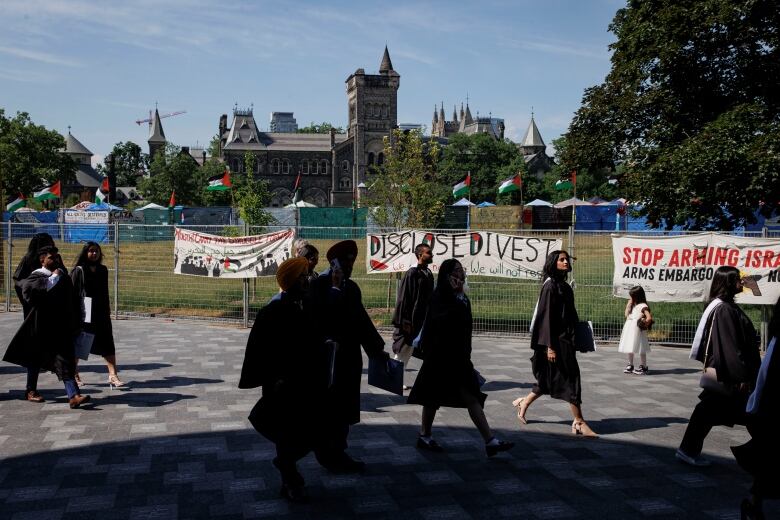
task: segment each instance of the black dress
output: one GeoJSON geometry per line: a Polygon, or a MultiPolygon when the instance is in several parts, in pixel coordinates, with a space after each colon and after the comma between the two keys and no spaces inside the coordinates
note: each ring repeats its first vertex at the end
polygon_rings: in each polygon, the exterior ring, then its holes
{"type": "Polygon", "coordinates": [[[477,376],[471,361],[472,339],[472,316],[470,302],[465,296],[458,297],[451,293],[446,293],[436,290],[433,294],[421,338],[424,352],[424,359],[408,399],[408,403],[434,407],[447,407],[464,408],[468,406],[468,395],[473,396],[483,407],[487,395],[481,392],[477,376]]]}
{"type": "Polygon", "coordinates": [[[532,390],[535,394],[548,394],[552,397],[577,405],[581,405],[581,380],[574,339],[574,332],[578,317],[574,304],[574,294],[566,280],[549,278],[542,286],[535,319],[532,330],[531,347],[534,351],[531,361],[533,374],[536,380],[532,390]],[[547,360],[547,347],[552,348],[556,354],[556,360],[553,364],[547,360]]]}
{"type": "Polygon", "coordinates": [[[33,272],[22,282],[22,297],[31,310],[9,345],[3,358],[4,361],[29,368],[39,368],[56,373],[60,380],[73,379],[75,372],[75,356],[73,343],[78,330],[77,302],[73,295],[71,279],[66,275],[61,275],[56,285],[47,290],[47,283],[50,273],[41,269],[33,272]]]}
{"type": "Polygon", "coordinates": [[[94,272],[88,265],[74,268],[71,273],[75,294],[79,295],[83,286],[85,295],[92,298],[91,323],[82,323],[83,330],[95,335],[90,354],[105,356],[115,355],[115,347],[111,319],[111,313],[108,283],[108,270],[103,264],[98,264],[94,272]]]}

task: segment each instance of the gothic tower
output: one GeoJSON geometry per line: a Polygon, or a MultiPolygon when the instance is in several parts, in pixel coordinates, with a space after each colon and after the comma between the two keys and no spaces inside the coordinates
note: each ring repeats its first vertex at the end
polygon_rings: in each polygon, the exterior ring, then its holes
{"type": "Polygon", "coordinates": [[[153,161],[158,150],[164,149],[166,141],[159,114],[158,110],[156,107],[155,110],[154,115],[150,124],[150,134],[148,140],[150,161],[153,161]]]}
{"type": "Polygon", "coordinates": [[[397,93],[400,83],[400,76],[393,68],[387,47],[385,47],[378,74],[374,75],[366,74],[364,69],[359,69],[346,80],[348,103],[348,138],[353,140],[353,188],[358,199],[366,188],[358,188],[361,184],[365,186],[368,166],[383,163],[384,138],[390,136],[393,129],[397,127],[397,93]]]}

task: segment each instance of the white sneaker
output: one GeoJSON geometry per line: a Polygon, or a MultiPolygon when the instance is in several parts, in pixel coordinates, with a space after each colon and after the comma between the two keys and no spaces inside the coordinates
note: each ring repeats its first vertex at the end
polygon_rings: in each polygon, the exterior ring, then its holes
{"type": "Polygon", "coordinates": [[[706,467],[711,465],[710,461],[707,460],[700,457],[692,457],[683,452],[681,449],[677,449],[675,454],[676,458],[692,466],[699,467],[706,467]]]}

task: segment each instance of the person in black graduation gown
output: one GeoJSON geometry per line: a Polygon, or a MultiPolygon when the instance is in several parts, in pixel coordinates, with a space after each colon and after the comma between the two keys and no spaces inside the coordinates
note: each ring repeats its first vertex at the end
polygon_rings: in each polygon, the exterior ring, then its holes
{"type": "Polygon", "coordinates": [[[488,456],[511,449],[515,444],[498,440],[493,436],[483,410],[486,394],[481,392],[477,374],[471,361],[472,341],[472,317],[470,301],[464,293],[465,273],[461,263],[454,259],[448,259],[441,264],[438,275],[437,286],[432,295],[420,341],[424,354],[423,363],[409,396],[408,403],[423,405],[420,435],[417,441],[417,448],[439,452],[444,450],[432,437],[432,425],[439,406],[465,408],[484,439],[488,456]]]}
{"type": "Polygon", "coordinates": [[[77,408],[82,404],[90,400],[90,395],[81,395],[75,381],[75,360],[74,341],[79,331],[78,302],[73,293],[72,284],[56,247],[48,246],[39,250],[39,268],[32,272],[22,283],[22,297],[30,307],[30,312],[10,343],[3,358],[7,362],[27,367],[41,368],[56,373],[59,379],[63,381],[69,400],[69,408],[77,408]]]}
{"type": "Polygon", "coordinates": [[[548,254],[543,270],[543,282],[531,329],[532,369],[536,382],[528,395],[517,399],[512,403],[517,409],[517,416],[521,424],[528,423],[525,417],[528,407],[540,396],[546,394],[569,403],[573,417],[572,434],[593,437],[597,436],[584,420],[581,407],[582,403],[581,375],[576,356],[576,349],[574,341],[574,329],[579,320],[574,303],[574,292],[566,281],[567,275],[571,270],[571,260],[568,252],[559,250],[548,254]]]}
{"type": "Polygon", "coordinates": [[[327,352],[324,345],[319,343],[308,324],[310,320],[303,305],[304,295],[308,288],[308,263],[303,257],[286,260],[277,270],[276,277],[281,292],[259,311],[249,336],[239,384],[240,389],[262,387],[262,396],[248,417],[256,430],[275,444],[277,455],[273,462],[281,474],[282,484],[280,495],[292,501],[305,501],[304,480],[296,468],[296,462],[314,448],[320,420],[319,407],[308,406],[313,396],[320,395],[326,387],[327,373],[327,352]]]}
{"type": "Polygon", "coordinates": [[[749,398],[746,411],[748,412],[747,428],[752,438],[746,444],[731,448],[739,465],[754,477],[750,498],[746,498],[741,505],[741,517],[746,520],[763,519],[763,500],[780,498],[780,488],[777,484],[780,464],[780,444],[776,435],[777,411],[780,407],[780,356],[778,342],[780,338],[780,298],[775,304],[769,327],[770,340],[767,351],[761,363],[755,389],[749,398]]]}
{"type": "Polygon", "coordinates": [[[316,329],[322,340],[335,342],[338,346],[335,356],[333,383],[317,405],[324,407],[325,420],[319,429],[323,444],[315,451],[318,461],[331,472],[342,473],[358,472],[364,469],[364,463],[349,456],[346,452],[349,427],[360,422],[360,390],[362,367],[361,345],[369,357],[388,359],[388,355],[383,349],[384,343],[363,305],[361,291],[357,284],[350,279],[357,254],[357,244],[350,239],[334,244],[325,254],[331,266],[313,282],[310,291],[310,298],[316,329]]]}
{"type": "Polygon", "coordinates": [[[424,244],[418,244],[414,250],[417,261],[416,265],[407,270],[402,279],[399,287],[396,305],[392,321],[394,327],[392,347],[395,359],[407,364],[413,352],[412,342],[421,331],[428,307],[428,303],[434,288],[434,282],[433,275],[428,267],[432,262],[433,256],[430,245],[424,244]]]}
{"type": "MultiPolygon", "coordinates": [[[[106,363],[108,371],[108,384],[114,387],[122,387],[126,384],[118,378],[116,359],[116,352],[112,328],[108,281],[108,269],[102,264],[103,254],[100,245],[93,241],[87,241],[84,246],[71,273],[71,277],[76,295],[83,295],[92,299],[90,321],[83,321],[82,329],[95,335],[90,353],[102,356],[106,363]]],[[[80,387],[83,384],[77,370],[76,380],[80,387]]],[[[82,319],[83,317],[83,299],[81,299],[82,305],[82,319]]]]}
{"type": "Polygon", "coordinates": [[[693,466],[704,466],[710,463],[700,457],[704,440],[713,426],[724,425],[745,424],[746,418],[745,410],[748,398],[753,389],[760,364],[758,337],[750,319],[734,301],[734,297],[744,289],[738,268],[722,265],[714,273],[710,291],[710,305],[716,299],[720,301],[706,318],[700,345],[696,345],[695,358],[709,368],[715,368],[718,382],[722,384],[725,394],[704,388],[699,396],[700,401],[695,407],[676,455],[682,461],[693,466]]]}
{"type": "MultiPolygon", "coordinates": [[[[23,309],[23,317],[25,320],[32,310],[31,305],[23,298],[22,286],[23,282],[32,272],[40,267],[38,252],[41,248],[48,246],[54,246],[54,239],[47,233],[35,233],[28,244],[28,250],[20,261],[16,269],[13,274],[14,285],[15,291],[23,309]]],[[[44,397],[37,391],[37,385],[40,371],[39,367],[27,366],[27,378],[25,394],[25,399],[32,402],[40,403],[45,401],[44,397]]]]}

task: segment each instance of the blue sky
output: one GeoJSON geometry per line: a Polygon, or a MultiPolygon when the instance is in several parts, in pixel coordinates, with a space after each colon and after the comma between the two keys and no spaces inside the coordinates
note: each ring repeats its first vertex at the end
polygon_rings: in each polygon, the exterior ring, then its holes
{"type": "Polygon", "coordinates": [[[435,104],[444,102],[447,119],[468,94],[472,113],[505,118],[508,137],[519,141],[527,127],[532,106],[537,124],[547,144],[566,130],[586,88],[601,82],[610,68],[608,45],[615,39],[607,30],[616,10],[625,4],[619,0],[581,0],[383,1],[128,0],[3,0],[0,12],[0,105],[7,115],[26,110],[35,123],[66,133],[70,124],[73,134],[101,160],[117,141],[133,140],[146,150],[147,127],[134,124],[158,103],[161,113],[184,110],[188,113],[162,120],[167,139],[184,147],[207,143],[216,132],[220,114],[252,105],[258,125],[267,130],[270,111],[293,111],[300,126],[325,120],[344,127],[348,116],[344,80],[358,68],[376,73],[386,43],[395,69],[400,75],[398,122],[430,124],[435,104]]]}

